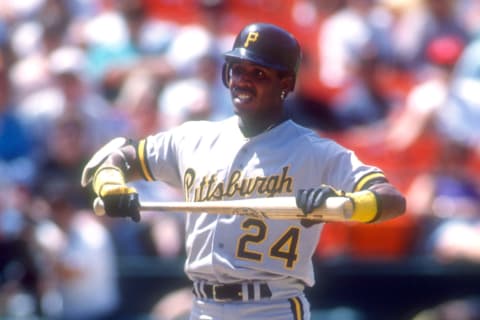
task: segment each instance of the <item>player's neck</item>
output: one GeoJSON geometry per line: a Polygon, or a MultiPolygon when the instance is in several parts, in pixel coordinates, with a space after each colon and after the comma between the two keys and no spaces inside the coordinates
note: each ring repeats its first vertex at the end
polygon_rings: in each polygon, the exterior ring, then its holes
{"type": "Polygon", "coordinates": [[[243,117],[239,117],[239,127],[244,136],[249,138],[253,137],[270,130],[277,126],[286,120],[286,116],[284,114],[280,114],[275,118],[270,117],[267,119],[259,117],[256,117],[252,119],[246,119],[243,117]]]}

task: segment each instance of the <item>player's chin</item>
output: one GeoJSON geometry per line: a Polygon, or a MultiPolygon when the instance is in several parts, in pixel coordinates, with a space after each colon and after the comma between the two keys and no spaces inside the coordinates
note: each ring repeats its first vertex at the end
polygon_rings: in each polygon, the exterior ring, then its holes
{"type": "Polygon", "coordinates": [[[242,118],[250,118],[254,117],[256,113],[255,108],[251,107],[246,107],[242,106],[240,107],[234,106],[234,113],[238,116],[242,118]]]}

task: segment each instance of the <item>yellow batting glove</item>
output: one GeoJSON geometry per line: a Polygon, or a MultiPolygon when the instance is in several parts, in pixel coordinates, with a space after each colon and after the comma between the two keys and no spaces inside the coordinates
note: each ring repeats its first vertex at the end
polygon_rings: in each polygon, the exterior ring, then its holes
{"type": "Polygon", "coordinates": [[[358,222],[366,223],[375,221],[380,211],[379,203],[376,195],[373,191],[367,190],[350,193],[346,193],[342,190],[338,190],[328,185],[321,185],[320,187],[307,189],[298,190],[296,197],[296,201],[297,207],[301,209],[306,216],[317,208],[323,206],[328,198],[333,197],[347,197],[352,201],[354,209],[353,210],[353,214],[350,220],[358,222]]]}
{"type": "Polygon", "coordinates": [[[368,190],[365,190],[352,193],[348,193],[344,194],[352,200],[354,207],[353,215],[350,220],[365,223],[373,222],[377,219],[380,212],[380,208],[378,200],[376,194],[372,191],[368,190]]]}
{"type": "Polygon", "coordinates": [[[98,196],[102,197],[113,192],[114,194],[127,193],[128,188],[126,185],[124,176],[120,169],[116,167],[112,166],[101,166],[96,172],[93,178],[92,186],[94,191],[98,196]]]}

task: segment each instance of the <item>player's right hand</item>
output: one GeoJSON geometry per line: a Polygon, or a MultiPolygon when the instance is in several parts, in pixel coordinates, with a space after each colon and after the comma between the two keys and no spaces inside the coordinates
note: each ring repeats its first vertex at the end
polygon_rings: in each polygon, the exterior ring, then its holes
{"type": "Polygon", "coordinates": [[[135,189],[130,187],[114,189],[104,193],[100,197],[103,201],[105,213],[111,217],[130,217],[133,221],[138,222],[140,221],[140,205],[139,198],[138,194],[135,189]]]}
{"type": "MultiPolygon", "coordinates": [[[[320,187],[307,189],[301,189],[297,191],[296,197],[296,201],[297,207],[301,209],[304,215],[306,216],[312,212],[317,208],[323,206],[327,198],[331,197],[340,196],[344,193],[328,185],[321,185],[320,187]]],[[[307,228],[324,221],[319,220],[301,219],[301,225],[307,228]]]]}
{"type": "Polygon", "coordinates": [[[103,202],[105,212],[108,216],[115,217],[129,217],[136,222],[140,221],[140,206],[139,197],[136,189],[126,185],[123,174],[120,169],[112,166],[102,166],[97,171],[93,179],[93,189],[103,202]]]}
{"type": "Polygon", "coordinates": [[[296,197],[296,201],[297,207],[301,209],[304,215],[308,215],[316,209],[324,205],[325,201],[330,197],[347,197],[353,202],[353,213],[349,220],[353,221],[367,223],[377,221],[381,206],[377,194],[371,190],[363,190],[351,193],[352,192],[347,193],[342,190],[338,190],[328,185],[321,185],[320,187],[316,188],[298,190],[296,197]]]}
{"type": "Polygon", "coordinates": [[[323,206],[327,198],[331,197],[340,196],[344,195],[344,192],[338,190],[328,185],[321,185],[320,187],[307,189],[301,189],[297,191],[296,197],[296,201],[297,207],[301,209],[305,216],[312,212],[317,208],[323,206]]]}

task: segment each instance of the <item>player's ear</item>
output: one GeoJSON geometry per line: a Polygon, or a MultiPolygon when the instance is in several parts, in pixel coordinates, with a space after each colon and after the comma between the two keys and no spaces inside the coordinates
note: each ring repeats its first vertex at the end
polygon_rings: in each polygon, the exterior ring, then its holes
{"type": "Polygon", "coordinates": [[[282,76],[280,84],[282,91],[291,92],[294,90],[295,86],[295,79],[294,75],[290,74],[286,74],[282,76]]]}

